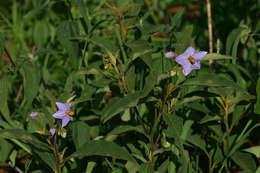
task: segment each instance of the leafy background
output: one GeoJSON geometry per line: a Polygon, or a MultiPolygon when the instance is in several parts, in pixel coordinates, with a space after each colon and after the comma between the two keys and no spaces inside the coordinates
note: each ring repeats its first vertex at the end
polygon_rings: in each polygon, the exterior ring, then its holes
{"type": "Polygon", "coordinates": [[[206,1],[198,0],[176,1],[130,0],[103,0],[99,1],[81,0],[18,0],[0,1],[0,96],[0,154],[1,171],[46,172],[111,172],[115,173],[128,172],[133,173],[170,172],[260,172],[259,163],[260,150],[259,143],[260,86],[259,73],[259,57],[260,49],[259,34],[260,26],[259,17],[260,1],[244,0],[239,2],[232,0],[228,1],[220,0],[211,2],[212,16],[214,53],[208,54],[203,60],[201,69],[193,72],[186,77],[182,74],[182,70],[173,59],[165,59],[164,52],[174,51],[176,56],[184,52],[189,45],[199,50],[208,50],[208,37],[206,1]],[[72,102],[75,113],[74,121],[57,133],[57,142],[50,134],[49,129],[58,123],[52,116],[57,110],[55,102],[72,102]],[[40,113],[37,118],[30,118],[30,113],[36,111],[40,113]],[[213,65],[209,69],[209,60],[213,60],[213,65]],[[55,153],[54,142],[59,153],[55,153]]]}

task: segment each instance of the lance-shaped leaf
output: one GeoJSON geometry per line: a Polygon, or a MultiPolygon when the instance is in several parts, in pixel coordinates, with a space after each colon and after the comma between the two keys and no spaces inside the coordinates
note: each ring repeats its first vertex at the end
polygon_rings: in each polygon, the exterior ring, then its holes
{"type": "Polygon", "coordinates": [[[101,141],[94,141],[88,142],[83,145],[75,152],[67,158],[64,160],[66,161],[72,158],[78,157],[81,158],[89,156],[102,156],[113,157],[113,158],[125,160],[130,161],[134,163],[136,163],[136,162],[132,156],[125,150],[121,147],[115,143],[106,141],[101,141]]]}
{"type": "Polygon", "coordinates": [[[187,86],[191,85],[200,86],[219,87],[229,87],[235,89],[239,91],[246,91],[237,84],[231,80],[228,79],[221,76],[219,76],[215,74],[207,74],[205,75],[200,75],[194,78],[188,80],[183,83],[182,86],[187,86]]]}
{"type": "Polygon", "coordinates": [[[40,149],[45,150],[49,148],[47,144],[41,141],[36,137],[29,133],[24,130],[20,129],[7,129],[3,130],[0,130],[0,138],[11,139],[16,139],[23,142],[24,143],[29,144],[36,148],[40,149]]]}
{"type": "Polygon", "coordinates": [[[41,159],[54,171],[56,168],[56,161],[52,151],[47,144],[41,141],[36,137],[24,130],[20,129],[8,129],[4,130],[0,130],[0,138],[3,138],[13,140],[17,140],[29,145],[34,153],[36,153],[39,157],[41,159]]]}
{"type": "Polygon", "coordinates": [[[132,107],[136,106],[139,100],[147,96],[153,88],[154,86],[157,82],[158,76],[157,72],[151,72],[148,76],[145,81],[145,85],[143,89],[144,90],[138,91],[132,94],[128,94],[128,95],[122,98],[117,98],[119,97],[113,98],[111,99],[106,107],[104,108],[103,113],[102,121],[105,123],[106,122],[117,114],[131,107],[132,107]]]}

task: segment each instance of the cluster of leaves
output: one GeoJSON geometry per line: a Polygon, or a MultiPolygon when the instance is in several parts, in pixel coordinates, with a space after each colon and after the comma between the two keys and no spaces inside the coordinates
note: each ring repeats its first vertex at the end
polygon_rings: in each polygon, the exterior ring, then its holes
{"type": "MultiPolygon", "coordinates": [[[[23,169],[27,172],[105,172],[119,173],[124,172],[136,173],[167,172],[229,172],[233,169],[241,169],[247,172],[259,172],[257,159],[260,155],[259,141],[253,132],[260,126],[258,115],[260,111],[260,80],[257,81],[260,63],[258,59],[259,54],[257,37],[259,37],[260,24],[257,20],[253,25],[249,22],[243,22],[229,34],[225,42],[225,54],[215,53],[207,54],[201,62],[201,70],[192,72],[187,76],[182,75],[182,68],[172,59],[166,59],[163,53],[174,50],[177,56],[183,53],[188,46],[204,47],[196,44],[193,33],[194,26],[190,24],[182,25],[184,9],[169,17],[169,24],[161,24],[150,1],[126,0],[104,0],[100,1],[70,0],[65,1],[39,0],[35,1],[29,0],[17,1],[0,1],[0,6],[10,6],[0,11],[1,24],[0,47],[0,96],[0,163],[4,164],[8,161],[14,168],[21,157],[28,156],[23,169]],[[57,110],[55,102],[71,103],[75,116],[72,122],[53,137],[49,131],[58,122],[52,116],[57,110]],[[38,117],[29,117],[30,112],[39,112],[38,117]],[[209,68],[209,60],[213,60],[213,66],[209,68]]],[[[255,2],[251,9],[260,8],[255,2]]]]}

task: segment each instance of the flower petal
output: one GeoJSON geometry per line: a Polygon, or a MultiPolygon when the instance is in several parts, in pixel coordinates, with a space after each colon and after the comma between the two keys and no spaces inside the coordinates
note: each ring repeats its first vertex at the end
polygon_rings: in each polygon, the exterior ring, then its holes
{"type": "Polygon", "coordinates": [[[190,46],[185,50],[184,54],[189,57],[190,56],[195,53],[195,49],[191,46],[190,46]]]}
{"type": "Polygon", "coordinates": [[[69,122],[70,121],[74,120],[73,119],[73,117],[67,116],[65,116],[62,120],[62,127],[65,127],[69,122]]]}
{"type": "Polygon", "coordinates": [[[183,67],[183,71],[182,71],[185,76],[187,76],[192,70],[192,65],[189,63],[188,63],[184,66],[183,67]]]}
{"type": "Polygon", "coordinates": [[[208,53],[206,51],[197,51],[199,52],[195,52],[193,55],[193,56],[196,60],[200,60],[208,53]]]}
{"type": "Polygon", "coordinates": [[[175,53],[174,55],[174,52],[167,52],[166,54],[165,52],[165,57],[170,59],[174,57],[175,53]]]}
{"type": "Polygon", "coordinates": [[[183,66],[185,66],[187,60],[189,56],[186,55],[186,54],[182,54],[178,56],[175,60],[177,63],[183,66]]]}
{"type": "Polygon", "coordinates": [[[51,128],[50,131],[51,135],[53,136],[55,134],[56,130],[55,128],[51,128]]]}
{"type": "Polygon", "coordinates": [[[57,105],[59,111],[63,111],[70,110],[70,108],[71,104],[65,104],[60,102],[56,102],[56,106],[57,105]]]}
{"type": "Polygon", "coordinates": [[[66,112],[64,111],[59,111],[55,113],[54,112],[53,117],[59,119],[63,119],[64,117],[65,115],[66,117],[66,112]]]}
{"type": "Polygon", "coordinates": [[[29,115],[33,118],[34,118],[38,116],[39,114],[39,112],[33,112],[29,115]]]}

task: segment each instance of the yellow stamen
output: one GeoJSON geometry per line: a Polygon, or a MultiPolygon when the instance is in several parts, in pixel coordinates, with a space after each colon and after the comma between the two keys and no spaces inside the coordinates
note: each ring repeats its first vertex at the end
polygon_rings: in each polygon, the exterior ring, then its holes
{"type": "Polygon", "coordinates": [[[74,112],[69,110],[67,110],[66,113],[67,115],[72,116],[74,115],[74,112]]]}
{"type": "Polygon", "coordinates": [[[196,61],[197,60],[193,57],[191,55],[188,59],[191,64],[194,64],[196,61]]]}

